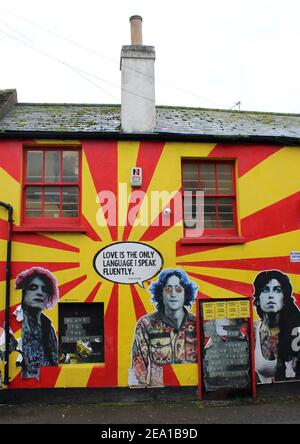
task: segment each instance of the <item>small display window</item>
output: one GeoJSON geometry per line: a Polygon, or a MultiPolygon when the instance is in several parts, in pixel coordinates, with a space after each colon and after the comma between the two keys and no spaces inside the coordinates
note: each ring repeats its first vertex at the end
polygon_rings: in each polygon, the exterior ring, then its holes
{"type": "Polygon", "coordinates": [[[59,303],[59,360],[61,364],[99,363],[104,362],[104,303],[59,303]]]}

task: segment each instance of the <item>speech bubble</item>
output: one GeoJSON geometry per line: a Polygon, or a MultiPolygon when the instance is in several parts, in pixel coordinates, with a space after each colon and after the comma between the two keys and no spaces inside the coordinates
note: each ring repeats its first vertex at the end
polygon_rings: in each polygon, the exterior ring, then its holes
{"type": "Polygon", "coordinates": [[[143,282],[147,281],[156,275],[161,271],[163,264],[163,259],[161,255],[157,250],[150,246],[139,242],[119,242],[110,245],[100,250],[94,257],[94,268],[99,275],[105,279],[115,283],[124,284],[133,284],[137,283],[140,287],[144,288],[143,282]]]}

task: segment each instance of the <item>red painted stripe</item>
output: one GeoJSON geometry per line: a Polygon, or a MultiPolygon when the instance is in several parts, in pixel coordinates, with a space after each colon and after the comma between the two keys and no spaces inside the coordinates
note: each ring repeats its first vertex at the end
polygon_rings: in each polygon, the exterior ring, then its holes
{"type": "Polygon", "coordinates": [[[295,230],[300,229],[300,221],[299,214],[300,208],[299,204],[300,198],[300,192],[298,192],[269,206],[241,220],[241,226],[242,234],[246,239],[247,241],[251,241],[284,233],[295,230]]]}
{"type": "Polygon", "coordinates": [[[135,285],[130,285],[133,303],[134,305],[136,320],[140,319],[143,316],[147,313],[143,303],[138,292],[137,291],[135,287],[135,285]]]}
{"type": "Polygon", "coordinates": [[[9,388],[51,388],[55,387],[57,381],[61,370],[61,366],[56,367],[40,367],[40,382],[33,378],[31,379],[22,379],[20,372],[10,383],[9,388]]]}
{"type": "MultiPolygon", "coordinates": [[[[97,194],[102,191],[108,191],[112,192],[115,198],[115,202],[117,202],[118,192],[118,146],[116,141],[83,141],[83,147],[97,194]]],[[[108,224],[112,240],[117,240],[117,228],[118,224],[117,215],[117,209],[113,208],[116,213],[116,224],[108,224]]],[[[91,198],[97,198],[95,196],[91,198]]]]}
{"type": "MultiPolygon", "coordinates": [[[[16,320],[16,316],[14,315],[13,314],[16,309],[21,303],[21,295],[20,297],[20,302],[10,307],[10,316],[9,321],[10,327],[13,333],[16,333],[21,327],[21,322],[19,322],[16,320]]],[[[0,313],[0,326],[3,327],[5,322],[5,310],[1,310],[0,313]]]]}
{"type": "Polygon", "coordinates": [[[32,244],[38,246],[55,249],[79,253],[80,249],[77,247],[72,246],[60,241],[55,240],[43,235],[35,234],[30,234],[26,233],[20,234],[15,233],[13,236],[13,241],[22,243],[27,244],[32,244]]]}
{"type": "Polygon", "coordinates": [[[59,286],[59,292],[60,298],[61,298],[67,294],[69,292],[78,286],[84,281],[87,279],[87,275],[83,275],[66,283],[59,286]]]}
{"type": "Polygon", "coordinates": [[[163,381],[165,386],[179,386],[181,385],[171,365],[166,364],[166,365],[163,366],[163,381]]]}
{"type": "Polygon", "coordinates": [[[157,218],[153,221],[151,225],[142,236],[141,241],[151,241],[155,239],[160,236],[182,220],[182,196],[179,190],[174,197],[174,198],[170,200],[168,204],[164,208],[157,218]],[[169,218],[163,214],[164,209],[169,207],[171,210],[171,214],[169,218]]]}
{"type": "Polygon", "coordinates": [[[86,299],[85,302],[93,302],[95,298],[97,295],[98,291],[102,284],[101,282],[98,282],[94,288],[86,299]]]}
{"type": "Polygon", "coordinates": [[[300,294],[298,293],[293,292],[293,295],[295,299],[296,304],[299,310],[300,308],[300,294]]]}
{"type": "MultiPolygon", "coordinates": [[[[201,274],[189,272],[188,275],[204,281],[205,282],[218,286],[227,290],[229,290],[238,293],[245,296],[251,296],[253,293],[253,286],[250,284],[238,281],[234,281],[232,280],[215,277],[202,275],[201,274]]],[[[214,297],[218,297],[218,296],[217,292],[214,297]]],[[[201,284],[200,286],[200,291],[201,289],[201,284]]]]}
{"type": "Polygon", "coordinates": [[[210,152],[209,157],[227,159],[225,158],[233,159],[237,159],[238,172],[238,176],[241,177],[273,154],[277,152],[282,147],[265,145],[241,144],[243,145],[235,144],[219,144],[210,152]]]}
{"type": "MultiPolygon", "coordinates": [[[[15,141],[4,141],[0,142],[0,166],[12,177],[19,183],[21,179],[21,171],[22,149],[22,143],[19,141],[15,141]]],[[[12,202],[7,202],[10,203],[12,202]]]]}
{"type": "Polygon", "coordinates": [[[224,248],[224,245],[221,245],[221,246],[217,244],[213,245],[208,245],[198,244],[200,245],[194,244],[181,244],[180,239],[176,244],[176,255],[177,257],[194,254],[195,253],[201,253],[206,251],[213,250],[220,248],[224,248]]]}
{"type": "Polygon", "coordinates": [[[177,265],[180,265],[198,267],[222,268],[229,269],[252,270],[261,271],[271,269],[278,269],[286,273],[300,274],[300,263],[292,263],[289,256],[283,256],[281,257],[255,258],[246,259],[228,260],[197,261],[193,262],[177,262],[177,265]]]}
{"type": "MultiPolygon", "coordinates": [[[[140,143],[139,151],[136,164],[137,165],[133,165],[142,168],[142,186],[138,188],[138,190],[146,193],[160,158],[164,147],[164,143],[158,142],[145,141],[140,143]]],[[[132,223],[133,222],[129,223],[128,218],[129,213],[133,214],[137,214],[143,202],[143,198],[140,202],[136,203],[137,202],[130,203],[128,207],[127,220],[127,224],[124,230],[123,236],[123,240],[128,240],[132,229],[132,223]]]]}
{"type": "Polygon", "coordinates": [[[9,234],[9,225],[7,221],[6,220],[0,219],[0,239],[3,240],[8,240],[9,234]]]}
{"type": "Polygon", "coordinates": [[[200,296],[201,300],[206,299],[212,299],[212,297],[207,295],[201,291],[201,293],[199,290],[198,295],[199,298],[200,296]]]}
{"type": "MultiPolygon", "coordinates": [[[[17,275],[21,272],[34,266],[38,266],[49,270],[53,272],[80,267],[80,262],[65,262],[61,263],[55,262],[27,262],[12,262],[11,271],[11,279],[15,279],[17,275]]],[[[0,261],[0,281],[6,280],[6,261],[0,261]]]]}
{"type": "Polygon", "coordinates": [[[116,283],[113,288],[109,303],[105,315],[104,323],[105,339],[105,364],[101,366],[94,366],[91,372],[87,385],[87,387],[115,387],[118,383],[118,293],[119,289],[116,283]]]}
{"type": "MultiPolygon", "coordinates": [[[[13,235],[13,241],[28,244],[32,244],[38,246],[40,246],[68,251],[79,253],[80,249],[60,241],[55,240],[43,235],[28,232],[20,233],[15,232],[13,235]]],[[[0,219],[0,240],[8,240],[8,231],[9,227],[7,221],[0,219]]]]}
{"type": "Polygon", "coordinates": [[[87,230],[86,235],[92,240],[97,242],[101,242],[101,239],[97,233],[94,229],[90,224],[83,214],[82,215],[82,224],[86,229],[87,230]]]}

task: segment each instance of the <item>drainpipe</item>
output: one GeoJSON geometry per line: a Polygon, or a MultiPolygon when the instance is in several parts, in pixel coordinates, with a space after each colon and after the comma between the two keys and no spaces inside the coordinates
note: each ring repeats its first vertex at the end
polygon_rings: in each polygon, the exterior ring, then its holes
{"type": "Polygon", "coordinates": [[[10,288],[11,266],[11,257],[12,237],[13,215],[13,207],[9,204],[0,201],[0,206],[4,207],[8,212],[9,232],[7,246],[6,271],[6,288],[5,311],[5,357],[4,380],[4,385],[9,385],[9,353],[10,337],[9,339],[10,331],[9,319],[10,317],[10,288]]]}

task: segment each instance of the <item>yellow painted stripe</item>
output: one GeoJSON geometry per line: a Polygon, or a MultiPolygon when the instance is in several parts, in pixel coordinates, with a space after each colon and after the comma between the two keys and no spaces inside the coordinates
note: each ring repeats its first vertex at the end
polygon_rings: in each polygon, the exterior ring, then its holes
{"type": "Polygon", "coordinates": [[[70,364],[68,365],[66,364],[61,366],[61,370],[58,378],[55,385],[56,388],[64,388],[66,387],[71,388],[82,387],[86,387],[93,368],[91,364],[70,364]]]}
{"type": "Polygon", "coordinates": [[[265,160],[239,179],[239,198],[240,218],[246,217],[266,207],[299,191],[300,187],[300,177],[299,173],[300,155],[299,148],[293,147],[285,147],[265,160]]]}
{"type": "Polygon", "coordinates": [[[35,143],[36,145],[45,146],[51,146],[66,147],[71,148],[73,145],[75,149],[81,146],[81,142],[78,140],[61,140],[41,139],[35,139],[35,143]]]}
{"type": "Polygon", "coordinates": [[[152,296],[148,289],[150,287],[146,287],[145,283],[144,286],[146,288],[142,288],[137,285],[136,284],[136,289],[144,306],[147,313],[150,313],[155,311],[155,306],[153,302],[151,302],[152,296]]]}
{"type": "MultiPolygon", "coordinates": [[[[0,166],[0,200],[8,203],[12,205],[14,209],[14,223],[19,226],[20,223],[21,194],[21,184],[19,183],[2,168],[0,166]]],[[[7,213],[2,207],[0,210],[0,218],[7,221],[7,213]]]]}
{"type": "MultiPolygon", "coordinates": [[[[238,293],[228,290],[214,284],[211,284],[204,281],[198,278],[193,277],[192,279],[196,282],[199,287],[199,291],[212,298],[221,298],[219,299],[229,298],[244,297],[238,293]]],[[[193,308],[195,311],[195,305],[194,303],[193,308]]]]}
{"type": "Polygon", "coordinates": [[[97,193],[91,174],[85,154],[83,152],[82,159],[82,210],[85,217],[96,232],[104,242],[111,242],[111,237],[110,232],[105,219],[101,205],[96,201],[97,193]],[[101,226],[97,223],[100,219],[103,223],[101,226]]]}
{"type": "Polygon", "coordinates": [[[196,267],[188,266],[184,268],[189,272],[196,273],[206,276],[214,277],[247,283],[251,284],[257,274],[257,271],[253,271],[234,269],[202,267],[196,267]]]}
{"type": "Polygon", "coordinates": [[[198,366],[195,362],[190,364],[176,364],[172,365],[172,369],[174,370],[175,374],[179,381],[181,386],[194,386],[198,385],[198,366]]]}
{"type": "Polygon", "coordinates": [[[21,261],[32,262],[36,260],[44,262],[78,262],[79,257],[78,253],[62,250],[41,246],[16,242],[14,242],[13,247],[12,256],[13,254],[12,261],[21,261]]]}
{"type": "Polygon", "coordinates": [[[132,300],[132,294],[131,296],[130,286],[119,285],[119,296],[118,319],[118,386],[124,387],[128,386],[128,371],[131,365],[131,352],[134,333],[136,323],[134,307],[132,300]]]}
{"type": "MultiPolygon", "coordinates": [[[[18,366],[17,368],[16,363],[16,359],[18,358],[19,354],[19,352],[11,352],[9,358],[9,373],[10,379],[11,381],[17,377],[21,372],[21,367],[18,366]]],[[[3,376],[3,373],[2,374],[3,376]]]]}

